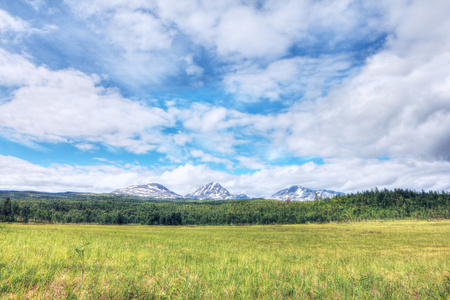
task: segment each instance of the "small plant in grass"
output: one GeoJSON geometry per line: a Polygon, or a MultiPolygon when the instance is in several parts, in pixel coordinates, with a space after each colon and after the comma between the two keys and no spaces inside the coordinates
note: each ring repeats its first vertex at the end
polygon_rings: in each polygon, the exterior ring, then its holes
{"type": "Polygon", "coordinates": [[[444,275],[444,288],[446,293],[449,294],[450,294],[450,272],[446,272],[448,273],[444,275]]]}
{"type": "MultiPolygon", "coordinates": [[[[450,270],[446,270],[448,271],[444,273],[443,283],[444,289],[444,291],[447,295],[450,294],[450,270]]],[[[446,258],[450,261],[450,257],[446,258]]]]}
{"type": "Polygon", "coordinates": [[[80,265],[82,273],[82,286],[84,281],[85,267],[85,246],[89,245],[91,243],[85,243],[77,247],[75,247],[75,251],[77,252],[80,265]]]}

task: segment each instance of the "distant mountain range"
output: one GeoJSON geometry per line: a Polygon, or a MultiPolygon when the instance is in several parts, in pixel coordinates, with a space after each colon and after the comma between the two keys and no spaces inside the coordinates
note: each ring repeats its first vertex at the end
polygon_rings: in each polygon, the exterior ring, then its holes
{"type": "MultiPolygon", "coordinates": [[[[111,193],[121,195],[126,195],[144,197],[158,199],[191,199],[206,200],[204,199],[217,200],[248,199],[248,196],[244,194],[232,194],[226,189],[222,187],[219,183],[211,182],[191,193],[186,194],[184,197],[176,193],[157,183],[152,183],[144,185],[135,185],[125,188],[116,190],[111,193]]],[[[315,190],[303,187],[299,185],[295,185],[288,188],[281,190],[269,197],[265,197],[265,199],[281,200],[284,201],[289,199],[295,201],[312,201],[316,199],[330,198],[339,195],[345,195],[343,193],[327,190],[315,190]]]]}

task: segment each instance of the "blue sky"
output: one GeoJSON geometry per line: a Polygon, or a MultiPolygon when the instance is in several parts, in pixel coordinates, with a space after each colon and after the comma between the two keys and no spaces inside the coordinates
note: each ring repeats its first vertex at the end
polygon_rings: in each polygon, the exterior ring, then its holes
{"type": "Polygon", "coordinates": [[[208,182],[217,181],[234,193],[243,192],[253,196],[267,196],[293,184],[349,192],[374,188],[407,188],[417,190],[450,190],[450,23],[446,15],[450,8],[448,1],[315,1],[293,0],[269,1],[141,1],[109,0],[79,1],[7,0],[0,3],[0,189],[18,190],[107,192],[134,184],[158,182],[178,193],[185,194],[208,182]]]}

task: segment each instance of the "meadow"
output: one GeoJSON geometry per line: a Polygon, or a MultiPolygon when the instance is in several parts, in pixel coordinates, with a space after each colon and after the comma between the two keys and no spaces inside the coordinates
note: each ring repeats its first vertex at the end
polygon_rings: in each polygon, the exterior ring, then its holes
{"type": "Polygon", "coordinates": [[[0,225],[0,299],[220,299],[448,299],[450,295],[450,220],[440,221],[402,221],[257,226],[162,226],[100,225],[40,225],[5,223],[0,225]]]}

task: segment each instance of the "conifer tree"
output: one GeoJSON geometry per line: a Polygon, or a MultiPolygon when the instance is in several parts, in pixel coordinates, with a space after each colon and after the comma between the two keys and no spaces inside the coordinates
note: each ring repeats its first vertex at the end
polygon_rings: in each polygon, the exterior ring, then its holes
{"type": "Polygon", "coordinates": [[[9,197],[5,199],[4,205],[3,209],[4,215],[8,217],[11,216],[12,212],[12,209],[11,200],[9,197]]]}

